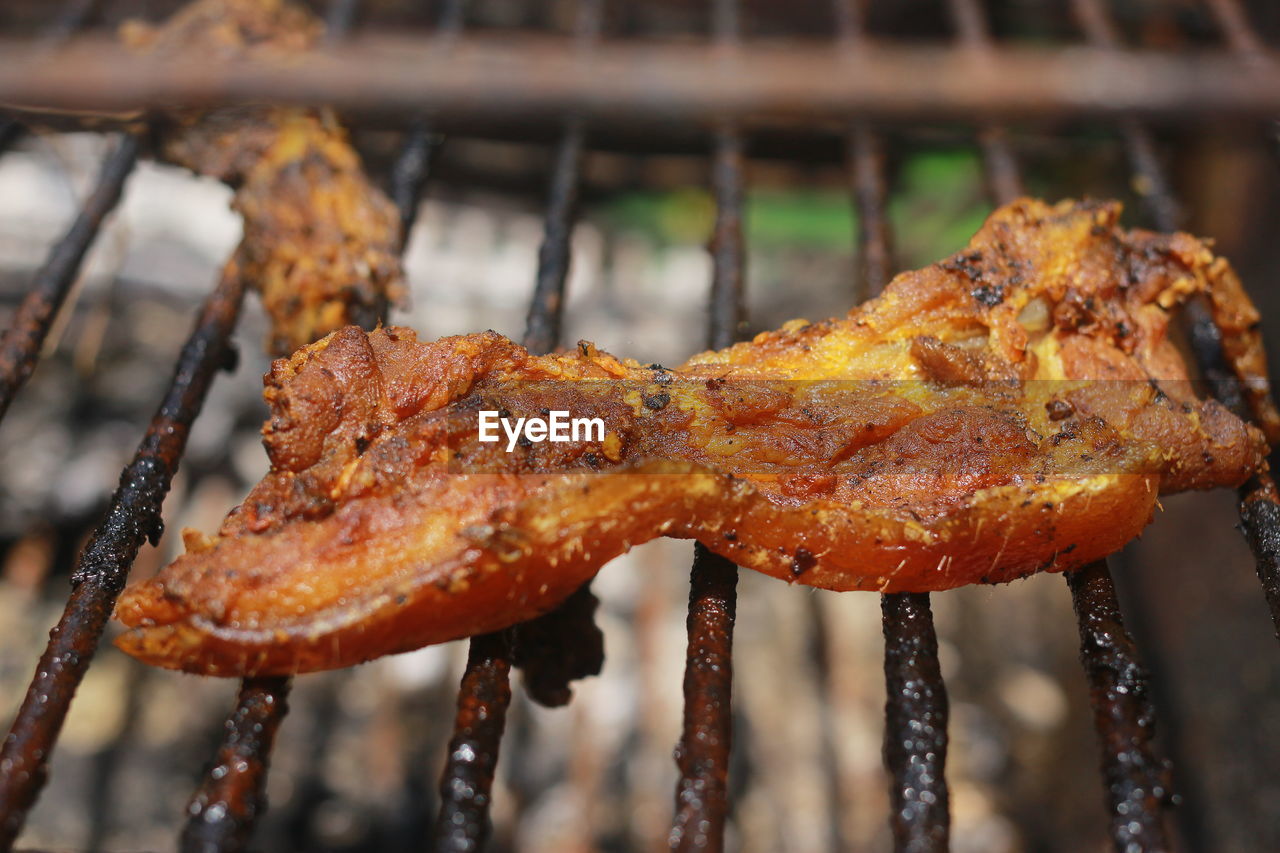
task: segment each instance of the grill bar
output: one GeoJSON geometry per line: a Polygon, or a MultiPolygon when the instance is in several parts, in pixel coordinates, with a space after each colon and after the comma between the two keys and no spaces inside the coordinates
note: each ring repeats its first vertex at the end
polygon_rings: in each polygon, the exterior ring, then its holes
{"type": "Polygon", "coordinates": [[[21,125],[15,120],[8,117],[0,116],[0,153],[3,153],[8,147],[17,137],[21,130],[21,125]]]}
{"type": "Polygon", "coordinates": [[[246,849],[257,817],[266,808],[265,787],[268,760],[277,731],[286,713],[291,679],[281,677],[244,679],[235,709],[225,724],[225,736],[213,764],[187,808],[188,819],[178,847],[184,853],[216,853],[246,849]]]}
{"type": "MultiPolygon", "coordinates": [[[[1067,575],[1082,641],[1082,659],[1090,688],[1106,786],[1111,835],[1117,850],[1167,851],[1168,847],[1161,816],[1161,806],[1172,799],[1170,765],[1158,756],[1152,737],[1155,711],[1145,692],[1147,676],[1138,659],[1133,641],[1124,630],[1109,570],[1104,560],[1067,575]]],[[[1149,207],[1166,215],[1177,209],[1160,169],[1149,134],[1137,121],[1126,117],[1121,122],[1130,161],[1149,207]]],[[[1005,204],[1023,194],[1021,172],[1000,126],[988,126],[978,132],[989,192],[997,204],[1005,204]]],[[[1115,52],[1120,43],[1103,7],[1092,0],[1073,1],[1073,10],[1087,35],[1098,50],[1115,52]]],[[[978,15],[977,0],[951,0],[954,18],[962,40],[978,51],[991,49],[984,23],[972,21],[978,15]]]]}
{"type": "Polygon", "coordinates": [[[472,638],[467,663],[459,693],[454,732],[449,745],[449,757],[440,785],[441,808],[434,832],[435,850],[439,853],[473,853],[484,848],[491,830],[489,811],[491,792],[507,710],[511,699],[510,672],[512,661],[511,633],[510,629],[472,638]]]}
{"type": "Polygon", "coordinates": [[[405,142],[392,167],[390,196],[397,209],[401,225],[401,252],[405,249],[417,218],[419,202],[442,138],[431,130],[430,124],[425,119],[419,119],[412,124],[406,136],[405,142]]]}
{"type": "Polygon", "coordinates": [[[1161,819],[1162,806],[1172,801],[1169,763],[1158,758],[1154,742],[1154,711],[1147,693],[1147,675],[1138,658],[1137,650],[1124,627],[1112,579],[1105,562],[1100,561],[1066,574],[1081,636],[1081,658],[1090,684],[1090,697],[1100,742],[1103,774],[1110,817],[1111,836],[1117,850],[1166,851],[1171,849],[1161,819]]]}
{"type": "Polygon", "coordinates": [[[232,365],[234,352],[229,341],[245,291],[241,279],[226,275],[204,305],[193,332],[178,358],[174,378],[131,463],[124,470],[106,516],[90,537],[72,577],[73,591],[55,629],[0,754],[0,850],[9,850],[47,777],[49,758],[76,689],[87,670],[103,630],[143,540],[157,541],[161,531],[161,506],[179,462],[190,428],[217,371],[232,365]]]}
{"type": "MultiPolygon", "coordinates": [[[[1118,122],[1131,170],[1135,177],[1134,184],[1156,228],[1163,231],[1176,230],[1181,220],[1181,212],[1170,183],[1157,155],[1154,141],[1148,128],[1138,120],[1128,117],[1118,122]]],[[[1120,35],[1102,0],[1072,0],[1072,12],[1090,44],[1101,49],[1117,51],[1123,48],[1120,35]]]]}
{"type": "Polygon", "coordinates": [[[328,103],[350,115],[391,117],[437,109],[454,120],[512,125],[557,122],[571,115],[631,127],[678,123],[706,124],[731,119],[752,123],[813,126],[818,121],[881,117],[906,122],[1117,115],[1269,117],[1280,113],[1280,64],[1250,60],[1228,49],[1176,54],[1150,50],[1104,51],[1081,46],[1038,48],[991,46],[983,51],[878,42],[852,55],[829,43],[762,42],[729,56],[695,44],[614,42],[607,51],[579,54],[562,38],[516,40],[499,36],[471,36],[440,52],[419,36],[366,35],[286,64],[185,56],[166,58],[132,54],[113,42],[85,36],[54,52],[8,38],[0,42],[6,61],[0,69],[0,103],[115,113],[177,103],[194,106],[245,102],[328,103]]]}
{"type": "Polygon", "coordinates": [[[572,119],[568,123],[555,152],[555,158],[544,224],[544,236],[539,251],[533,298],[528,311],[524,344],[533,353],[546,353],[554,349],[560,341],[565,287],[571,259],[571,239],[578,193],[578,178],[585,140],[585,128],[580,120],[572,119]]]}
{"type": "Polygon", "coordinates": [[[1260,473],[1242,488],[1240,510],[1243,529],[1256,561],[1256,569],[1259,576],[1277,635],[1280,640],[1280,496],[1270,475],[1260,473]]]}
{"type": "Polygon", "coordinates": [[[718,851],[724,848],[724,829],[728,811],[727,779],[731,744],[732,641],[736,610],[737,566],[703,547],[695,546],[687,624],[689,639],[684,680],[683,734],[675,752],[680,775],[676,796],[676,814],[668,841],[672,851],[718,851]]]}
{"type": "Polygon", "coordinates": [[[288,700],[293,681],[288,678],[247,678],[242,681],[236,706],[224,724],[224,735],[213,762],[208,766],[200,786],[187,805],[187,821],[182,832],[179,846],[182,853],[230,853],[246,849],[257,820],[266,810],[265,788],[270,755],[275,735],[288,711],[288,700]]]}
{"type": "MultiPolygon", "coordinates": [[[[1000,205],[1025,195],[1019,167],[1008,141],[1005,129],[998,125],[980,126],[977,137],[989,193],[1000,205]]],[[[992,56],[996,49],[991,37],[984,12],[978,0],[948,0],[948,9],[961,49],[985,58],[992,56]]]]}
{"type": "MultiPolygon", "coordinates": [[[[561,338],[564,294],[571,260],[571,240],[577,205],[579,177],[587,131],[581,119],[572,118],[567,121],[556,150],[544,221],[544,236],[540,247],[533,296],[527,316],[524,344],[531,352],[545,353],[555,349],[561,338]]],[[[579,5],[578,33],[581,46],[592,43],[599,34],[601,0],[582,0],[579,5]]]]}
{"type": "Polygon", "coordinates": [[[886,706],[885,763],[893,778],[890,822],[896,850],[908,853],[930,853],[949,849],[949,796],[944,776],[947,747],[948,703],[937,657],[937,642],[927,593],[899,593],[881,596],[885,644],[886,706]]]}
{"type": "MultiPolygon", "coordinates": [[[[473,638],[458,698],[458,713],[441,784],[441,808],[436,827],[436,844],[440,851],[468,851],[482,848],[491,830],[489,814],[492,783],[510,697],[510,669],[514,662],[517,627],[473,638]]],[[[585,123],[573,117],[567,121],[555,154],[533,293],[527,315],[523,345],[533,353],[549,353],[559,344],[581,165],[586,139],[585,123]]],[[[576,31],[579,47],[589,46],[598,37],[601,21],[602,0],[579,0],[576,31]]],[[[577,632],[557,629],[553,624],[546,635],[560,644],[577,632]]],[[[572,620],[572,615],[556,610],[541,619],[572,620]]],[[[575,597],[589,594],[583,588],[575,597]]]]}
{"type": "MultiPolygon", "coordinates": [[[[886,712],[883,742],[884,761],[890,777],[891,827],[896,850],[917,853],[947,850],[949,839],[949,794],[944,773],[947,744],[948,702],[937,656],[937,643],[928,594],[898,594],[882,595],[882,624],[885,641],[886,712]]],[[[892,273],[891,231],[886,212],[888,192],[882,138],[869,127],[858,122],[851,128],[847,141],[853,180],[853,198],[859,221],[860,278],[854,290],[859,302],[882,292],[892,273]]],[[[858,4],[837,0],[836,17],[839,36],[856,49],[866,36],[858,4]]],[[[970,10],[956,9],[962,16],[970,10]]]]}
{"type": "Polygon", "coordinates": [[[113,152],[104,159],[96,186],[84,203],[67,233],[54,245],[41,268],[35,274],[31,288],[14,315],[11,326],[0,340],[0,417],[4,416],[17,393],[34,371],[42,346],[57,313],[76,280],[84,258],[95,239],[105,218],[119,201],[124,185],[136,162],[140,145],[139,134],[125,134],[113,152]]]}
{"type": "Polygon", "coordinates": [[[852,163],[854,203],[859,223],[858,240],[860,259],[860,278],[854,295],[859,303],[881,292],[890,279],[894,268],[891,233],[886,212],[888,190],[885,175],[884,148],[881,136],[865,125],[856,125],[848,138],[849,157],[852,163]]]}
{"type": "MultiPolygon", "coordinates": [[[[1280,639],[1280,497],[1270,474],[1264,472],[1251,479],[1240,491],[1240,512],[1243,529],[1255,559],[1256,570],[1263,588],[1277,638],[1280,639]]],[[[1262,62],[1268,59],[1265,46],[1248,19],[1248,14],[1238,0],[1208,0],[1208,4],[1231,50],[1253,62],[1262,62]]]]}
{"type": "MultiPolygon", "coordinates": [[[[398,211],[401,224],[401,250],[405,249],[417,217],[419,203],[435,156],[444,138],[434,131],[427,116],[420,116],[411,123],[404,145],[393,165],[390,193],[398,211]]],[[[434,37],[437,45],[446,49],[461,31],[464,19],[466,0],[443,0],[437,29],[434,37]]]]}
{"type": "MultiPolygon", "coordinates": [[[[684,696],[683,731],[675,753],[680,776],[676,789],[674,818],[668,842],[672,851],[722,851],[729,808],[727,782],[732,734],[732,639],[736,616],[738,568],[730,561],[695,542],[687,623],[688,641],[683,689],[684,696]]],[[[745,328],[745,250],[742,227],[744,203],[744,146],[737,127],[727,122],[716,131],[712,163],[712,186],[717,212],[711,243],[712,279],[709,294],[708,345],[713,349],[725,348],[736,341],[745,328]]],[[[738,0],[715,0],[712,5],[712,31],[717,55],[727,58],[736,55],[740,30],[738,0]]]]}
{"type": "MultiPolygon", "coordinates": [[[[1255,564],[1278,638],[1280,634],[1280,504],[1271,476],[1264,472],[1251,479],[1240,491],[1240,511],[1243,529],[1255,559],[1255,564]]],[[[1164,231],[1176,230],[1181,221],[1180,207],[1165,171],[1158,158],[1149,132],[1140,121],[1130,118],[1122,121],[1121,128],[1131,166],[1136,176],[1136,183],[1156,227],[1164,231]]],[[[1192,346],[1202,373],[1211,380],[1210,387],[1213,395],[1242,417],[1247,417],[1243,401],[1222,360],[1220,335],[1202,303],[1196,302],[1189,306],[1192,346]]],[[[1255,59],[1263,54],[1260,40],[1249,24],[1243,8],[1234,0],[1209,0],[1209,4],[1230,47],[1241,54],[1255,59]]],[[[1091,43],[1110,49],[1119,49],[1119,33],[1100,0],[1073,0],[1073,10],[1091,43]]]]}
{"type": "MultiPolygon", "coordinates": [[[[292,688],[292,679],[244,679],[236,707],[224,725],[225,735],[216,758],[192,800],[182,838],[183,850],[234,851],[246,848],[256,822],[266,809],[265,786],[274,736],[288,711],[288,697],[292,688]],[[233,754],[243,757],[233,781],[221,776],[227,766],[221,757],[233,754]],[[246,720],[272,735],[267,737],[245,737],[242,725],[246,720]]],[[[390,192],[401,219],[401,252],[405,248],[429,174],[433,154],[439,143],[424,121],[415,122],[393,166],[390,192]]],[[[327,37],[332,45],[346,38],[359,12],[359,2],[336,0],[330,7],[327,37]]],[[[442,11],[442,19],[450,21],[460,14],[461,0],[450,0],[442,11]]],[[[386,319],[387,304],[380,304],[369,325],[386,319]]]]}
{"type": "Polygon", "coordinates": [[[1232,50],[1254,61],[1265,61],[1269,51],[1249,20],[1248,14],[1239,0],[1207,0],[1207,4],[1219,26],[1224,38],[1232,50]]]}

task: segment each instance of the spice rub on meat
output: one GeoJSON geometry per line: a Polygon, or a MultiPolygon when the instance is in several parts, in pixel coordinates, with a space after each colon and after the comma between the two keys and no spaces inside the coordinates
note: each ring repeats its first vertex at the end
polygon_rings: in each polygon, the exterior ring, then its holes
{"type": "MultiPolygon", "coordinates": [[[[242,106],[206,111],[175,111],[164,116],[161,152],[167,160],[228,183],[236,191],[232,205],[243,217],[245,234],[226,270],[259,292],[271,322],[268,350],[283,356],[349,323],[372,326],[388,304],[404,302],[404,290],[399,259],[400,225],[395,207],[368,179],[345,133],[330,110],[271,106],[242,106]]],[[[245,56],[285,61],[312,48],[323,33],[323,24],[307,9],[281,0],[195,0],[158,28],[135,22],[125,25],[121,37],[137,50],[159,54],[197,52],[225,58],[245,56]]]]}
{"type": "Polygon", "coordinates": [[[790,581],[836,590],[925,591],[1076,567],[1119,549],[1149,523],[1158,493],[1236,485],[1260,467],[1280,420],[1270,404],[1255,313],[1230,267],[1193,236],[1121,230],[1117,203],[1043,203],[1024,199],[995,212],[965,250],[939,264],[897,277],[882,296],[840,319],[813,324],[800,321],[673,369],[621,360],[583,342],[572,352],[536,357],[494,332],[420,342],[409,329],[345,329],[276,363],[265,384],[271,416],[263,431],[273,469],[212,537],[187,531],[187,554],[122,595],[116,613],[130,629],[117,642],[127,652],[153,664],[211,674],[280,673],[331,668],[513,624],[551,608],[630,546],[663,535],[696,539],[738,564],[790,581]],[[1262,430],[1193,392],[1184,363],[1167,335],[1175,305],[1199,293],[1207,297],[1262,430]],[[605,430],[567,442],[480,442],[481,410],[515,419],[558,410],[601,420],[605,430]]]}

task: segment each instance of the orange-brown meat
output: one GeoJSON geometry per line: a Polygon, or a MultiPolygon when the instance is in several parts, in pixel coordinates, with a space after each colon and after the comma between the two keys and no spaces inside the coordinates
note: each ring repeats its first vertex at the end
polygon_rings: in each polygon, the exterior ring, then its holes
{"type": "MultiPolygon", "coordinates": [[[[255,106],[170,114],[162,151],[168,160],[227,183],[237,190],[232,205],[244,218],[244,236],[228,267],[260,294],[272,325],[267,350],[283,356],[349,323],[371,325],[389,303],[403,302],[404,295],[399,258],[400,224],[394,205],[365,176],[358,156],[331,111],[291,107],[255,106]]],[[[126,26],[123,36],[135,49],[159,52],[196,52],[225,57],[253,56],[280,59],[311,49],[323,31],[322,23],[305,8],[280,0],[195,0],[158,29],[136,23],[126,26]]]]}
{"type": "Polygon", "coordinates": [[[344,330],[275,364],[265,383],[272,415],[263,432],[273,469],[212,538],[189,532],[185,556],[123,594],[116,613],[131,628],[118,642],[127,652],[154,664],[213,674],[278,673],[335,667],[513,624],[551,608],[620,552],[659,535],[694,538],[741,565],[790,581],[837,590],[933,590],[1079,566],[1114,551],[1142,531],[1161,492],[1238,484],[1262,465],[1267,446],[1263,432],[1193,393],[1183,361],[1167,336],[1171,307],[1196,294],[1208,294],[1217,321],[1236,338],[1232,362],[1251,390],[1256,418],[1273,438],[1280,422],[1268,400],[1254,313],[1229,267],[1192,236],[1120,230],[1117,205],[1021,201],[996,211],[965,251],[929,268],[897,277],[882,296],[837,321],[798,322],[671,370],[617,359],[584,342],[573,352],[537,358],[494,332],[420,343],[409,329],[344,330]],[[600,420],[600,429],[565,442],[480,441],[481,413],[533,418],[557,411],[600,420]]]}

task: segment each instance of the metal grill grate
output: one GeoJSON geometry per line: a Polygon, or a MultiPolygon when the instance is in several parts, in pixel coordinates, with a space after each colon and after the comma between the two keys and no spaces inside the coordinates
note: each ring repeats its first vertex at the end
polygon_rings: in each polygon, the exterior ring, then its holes
{"type": "MultiPolygon", "coordinates": [[[[1072,0],[1071,9],[1101,69],[1021,56],[992,39],[979,0],[947,0],[955,48],[894,48],[872,44],[858,0],[836,0],[831,11],[848,75],[834,81],[803,78],[815,67],[796,54],[762,52],[744,66],[737,0],[713,0],[711,48],[633,47],[614,57],[621,71],[596,77],[553,59],[543,46],[516,44],[510,62],[559,69],[513,89],[495,84],[483,52],[383,60],[365,41],[347,45],[342,38],[359,13],[358,2],[333,2],[329,17],[333,60],[281,75],[262,69],[220,69],[203,81],[183,72],[158,82],[129,67],[110,74],[102,45],[69,45],[61,55],[20,45],[8,72],[0,70],[0,100],[115,106],[180,94],[207,99],[258,95],[305,100],[316,95],[372,113],[403,106],[435,109],[414,122],[393,171],[392,193],[408,234],[443,128],[491,117],[518,102],[521,128],[543,110],[559,132],[545,211],[545,224],[524,342],[533,352],[551,351],[559,342],[580,172],[594,122],[688,119],[707,109],[712,188],[716,206],[708,342],[714,349],[732,343],[744,328],[744,122],[846,121],[846,144],[862,252],[858,299],[879,293],[892,271],[883,139],[866,121],[872,115],[924,120],[961,115],[980,121],[974,132],[992,199],[1002,203],[1023,193],[1018,161],[999,119],[1012,114],[1099,113],[1114,116],[1151,222],[1162,231],[1177,228],[1180,209],[1148,129],[1130,108],[1174,116],[1227,112],[1258,118],[1280,113],[1280,87],[1274,64],[1237,0],[1206,0],[1227,50],[1186,62],[1126,50],[1104,0],[1072,0]],[[626,74],[661,61],[675,69],[646,90],[609,88],[626,74]],[[364,74],[341,79],[363,56],[382,79],[411,80],[385,90],[372,108],[364,74]],[[926,55],[958,74],[955,85],[924,85],[910,66],[926,55]],[[1074,95],[1102,74],[1121,82],[1084,100],[1074,95]],[[456,101],[460,79],[493,98],[456,101]],[[859,71],[890,68],[873,82],[859,71]]],[[[243,294],[236,283],[224,280],[209,298],[177,363],[174,379],[103,520],[81,554],[68,602],[0,755],[0,849],[10,850],[42,786],[60,728],[139,548],[160,529],[160,507],[213,376],[229,364],[229,343],[243,294]]],[[[1095,716],[1112,837],[1119,850],[1170,850],[1161,811],[1173,798],[1169,769],[1152,742],[1153,712],[1137,650],[1125,631],[1109,570],[1098,563],[1068,575],[1095,716]]],[[[892,832],[899,851],[939,851],[948,847],[949,800],[945,777],[948,709],[928,595],[896,594],[882,597],[887,700],[884,756],[891,775],[892,832]]],[[[690,851],[721,849],[728,806],[731,675],[737,568],[699,546],[692,569],[683,734],[676,753],[680,773],[670,848],[690,851]]],[[[512,629],[473,639],[459,695],[433,846],[440,851],[481,850],[488,835],[488,813],[519,638],[512,629]]],[[[288,679],[246,679],[215,761],[191,802],[182,850],[242,850],[260,813],[271,743],[287,709],[288,679]]],[[[141,133],[130,130],[103,164],[101,179],[68,233],[50,252],[0,349],[0,415],[30,374],[46,334],[106,214],[112,209],[139,154],[141,133]]],[[[1262,474],[1241,490],[1242,518],[1276,626],[1280,633],[1280,501],[1268,476],[1262,474]]],[[[597,64],[603,0],[580,0],[574,42],[579,63],[597,64]]],[[[1201,315],[1192,334],[1205,375],[1216,376],[1217,334],[1201,315]]],[[[437,42],[462,42],[463,0],[450,0],[441,11],[437,42]]],[[[72,3],[53,29],[57,39],[70,38],[92,4],[72,3]]],[[[828,644],[823,622],[814,618],[811,641],[821,674],[828,644]]],[[[0,145],[19,130],[8,118],[0,126],[0,145]]],[[[842,847],[839,823],[833,819],[831,846],[842,847]]]]}

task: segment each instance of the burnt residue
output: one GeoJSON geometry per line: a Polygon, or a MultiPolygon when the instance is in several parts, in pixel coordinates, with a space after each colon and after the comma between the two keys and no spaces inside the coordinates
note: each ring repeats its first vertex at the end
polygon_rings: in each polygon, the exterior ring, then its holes
{"type": "Polygon", "coordinates": [[[1257,571],[1270,611],[1277,636],[1280,640],[1280,504],[1275,485],[1269,474],[1261,473],[1252,478],[1241,490],[1240,512],[1243,530],[1255,558],[1257,571]]]}
{"type": "Polygon", "coordinates": [[[524,344],[532,353],[550,352],[558,344],[561,334],[565,288],[571,257],[571,238],[576,213],[580,170],[586,136],[583,123],[578,120],[569,120],[556,150],[544,221],[544,236],[539,251],[533,298],[528,312],[524,344]]]}
{"type": "Polygon", "coordinates": [[[670,395],[666,392],[660,392],[650,395],[643,395],[643,403],[646,408],[655,411],[659,411],[666,407],[670,401],[670,395]]]}
{"type": "Polygon", "coordinates": [[[542,616],[516,626],[514,632],[513,664],[522,671],[522,685],[533,700],[547,707],[558,707],[567,704],[572,697],[571,682],[599,674],[603,666],[604,652],[604,637],[594,618],[599,602],[586,583],[554,610],[542,616]]]}
{"type": "Polygon", "coordinates": [[[911,853],[932,853],[949,849],[949,794],[944,775],[947,747],[948,702],[937,655],[937,640],[927,593],[898,593],[881,596],[885,642],[886,720],[883,758],[891,776],[891,824],[896,850],[911,853]]]}
{"type": "Polygon", "coordinates": [[[171,384],[133,458],[124,471],[105,517],[90,536],[72,576],[73,591],[50,639],[0,755],[0,814],[0,849],[10,848],[47,777],[47,762],[76,689],[85,673],[133,562],[144,541],[157,539],[161,528],[161,506],[185,448],[190,426],[200,409],[216,373],[230,362],[230,337],[243,299],[244,284],[237,276],[226,276],[204,305],[195,328],[181,352],[171,384]]]}
{"type": "Polygon", "coordinates": [[[42,346],[57,313],[76,280],[85,255],[95,239],[105,218],[119,201],[125,183],[137,160],[140,147],[140,133],[129,133],[124,136],[114,151],[104,160],[98,182],[65,235],[54,245],[44,263],[35,274],[30,289],[12,318],[11,325],[0,341],[0,418],[5,414],[18,391],[25,383],[35,368],[42,346]]]}
{"type": "Polygon", "coordinates": [[[506,630],[473,638],[459,693],[454,730],[448,748],[449,757],[440,784],[441,807],[434,831],[433,849],[439,853],[474,853],[484,849],[491,830],[489,814],[492,786],[498,758],[498,749],[511,696],[509,677],[512,659],[511,631],[506,630]]]}
{"type": "Polygon", "coordinates": [[[815,566],[817,561],[816,557],[808,548],[800,547],[796,549],[791,565],[791,574],[793,578],[799,578],[815,566]]]}
{"type": "Polygon", "coordinates": [[[737,566],[696,543],[687,622],[689,638],[683,687],[684,695],[683,734],[674,754],[681,775],[675,798],[675,816],[668,842],[673,851],[718,851],[723,849],[725,820],[728,812],[727,782],[731,741],[732,643],[736,612],[737,566]]]}
{"type": "Polygon", "coordinates": [[[1105,562],[1098,561],[1066,575],[1078,621],[1081,643],[1081,659],[1087,676],[1096,729],[1099,741],[1111,835],[1116,850],[1166,851],[1170,849],[1162,818],[1162,809],[1173,802],[1170,764],[1158,755],[1154,739],[1154,711],[1148,692],[1148,677],[1122,619],[1111,575],[1105,562]]]}
{"type": "Polygon", "coordinates": [[[268,762],[275,736],[286,713],[291,680],[284,677],[244,679],[235,709],[226,721],[224,737],[214,761],[187,808],[188,819],[181,836],[179,848],[182,853],[218,853],[242,850],[247,847],[256,819],[266,807],[265,786],[268,762]]]}
{"type": "Polygon", "coordinates": [[[1056,398],[1047,402],[1045,406],[1048,416],[1051,421],[1060,421],[1072,416],[1075,412],[1074,405],[1069,401],[1064,399],[1056,398]]]}

